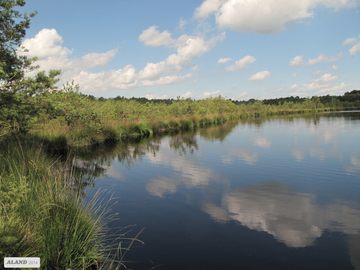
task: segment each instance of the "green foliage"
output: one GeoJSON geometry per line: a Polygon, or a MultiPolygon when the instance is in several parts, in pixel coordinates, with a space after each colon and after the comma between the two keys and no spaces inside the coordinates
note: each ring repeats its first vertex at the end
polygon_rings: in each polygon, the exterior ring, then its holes
{"type": "Polygon", "coordinates": [[[54,85],[58,80],[54,78],[60,74],[60,70],[51,70],[47,76],[44,71],[39,73],[33,78],[25,78],[26,72],[34,70],[39,67],[32,65],[36,58],[29,59],[25,56],[21,54],[27,50],[21,47],[21,43],[30,25],[30,18],[36,15],[36,11],[29,15],[25,13],[21,14],[15,7],[22,7],[27,3],[23,0],[1,0],[0,3],[0,129],[7,130],[12,132],[25,133],[29,130],[31,124],[36,118],[41,106],[33,96],[55,88],[54,85]]]}

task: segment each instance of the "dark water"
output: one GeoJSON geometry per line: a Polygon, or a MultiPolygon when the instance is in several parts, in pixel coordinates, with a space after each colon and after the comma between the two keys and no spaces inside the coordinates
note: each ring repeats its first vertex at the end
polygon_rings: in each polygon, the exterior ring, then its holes
{"type": "Polygon", "coordinates": [[[98,168],[100,177],[95,183],[95,187],[105,189],[112,187],[112,193],[120,199],[112,208],[113,212],[119,213],[120,220],[110,223],[112,227],[136,224],[127,235],[131,237],[144,228],[139,237],[145,244],[135,243],[125,258],[128,269],[337,269],[360,269],[360,112],[339,113],[277,118],[262,118],[232,122],[192,131],[150,138],[129,144],[105,147],[85,158],[98,168]]]}

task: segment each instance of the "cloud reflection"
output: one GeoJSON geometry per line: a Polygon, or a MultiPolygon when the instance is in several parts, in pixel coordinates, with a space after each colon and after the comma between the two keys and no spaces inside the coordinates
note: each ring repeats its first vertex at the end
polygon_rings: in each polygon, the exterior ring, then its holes
{"type": "Polygon", "coordinates": [[[253,143],[258,146],[264,148],[270,148],[272,144],[272,142],[266,138],[264,137],[256,137],[252,139],[253,143]]]}
{"type": "Polygon", "coordinates": [[[344,202],[340,203],[322,206],[315,203],[316,196],[310,194],[292,191],[285,185],[277,183],[270,183],[268,184],[258,185],[249,187],[232,192],[225,193],[222,198],[221,207],[211,203],[207,203],[203,205],[202,209],[218,222],[226,222],[232,220],[238,221],[243,225],[251,229],[259,231],[264,231],[272,235],[281,242],[285,243],[288,247],[305,247],[313,244],[315,238],[320,237],[324,230],[330,230],[343,232],[349,234],[360,234],[360,206],[348,205],[344,202]]]}
{"type": "Polygon", "coordinates": [[[243,161],[247,164],[250,165],[252,165],[258,161],[258,154],[250,151],[250,150],[245,149],[231,148],[227,153],[227,155],[223,155],[221,159],[224,164],[231,164],[233,163],[235,159],[243,161]]]}
{"type": "Polygon", "coordinates": [[[350,159],[350,161],[351,165],[347,165],[346,164],[345,169],[349,174],[356,173],[360,172],[360,159],[357,158],[355,154],[351,154],[350,159]]]}
{"type": "Polygon", "coordinates": [[[151,180],[146,186],[146,190],[152,195],[157,196],[161,198],[167,193],[174,194],[176,191],[178,183],[177,182],[175,179],[166,178],[162,178],[162,179],[155,180],[151,180]]]}

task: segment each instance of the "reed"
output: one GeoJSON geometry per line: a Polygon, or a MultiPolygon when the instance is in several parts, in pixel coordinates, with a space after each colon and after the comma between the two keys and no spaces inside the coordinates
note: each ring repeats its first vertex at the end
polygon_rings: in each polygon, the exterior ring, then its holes
{"type": "Polygon", "coordinates": [[[175,120],[171,120],[170,122],[169,120],[169,126],[171,129],[175,129],[175,130],[179,129],[181,125],[179,121],[175,120]]]}
{"type": "Polygon", "coordinates": [[[114,261],[114,257],[109,254],[115,248],[106,244],[106,222],[112,220],[108,210],[111,200],[101,201],[101,193],[96,194],[89,202],[84,199],[81,192],[75,183],[82,180],[77,179],[70,168],[66,167],[58,161],[48,157],[44,150],[39,146],[37,141],[29,142],[22,138],[20,142],[9,140],[0,142],[1,153],[0,160],[0,257],[41,257],[41,269],[93,269],[99,267],[106,270],[105,265],[116,264],[118,268],[122,265],[122,259],[114,261]]]}
{"type": "Polygon", "coordinates": [[[194,122],[193,124],[192,120],[188,119],[182,119],[180,120],[181,128],[186,129],[192,129],[194,126],[194,122]]]}

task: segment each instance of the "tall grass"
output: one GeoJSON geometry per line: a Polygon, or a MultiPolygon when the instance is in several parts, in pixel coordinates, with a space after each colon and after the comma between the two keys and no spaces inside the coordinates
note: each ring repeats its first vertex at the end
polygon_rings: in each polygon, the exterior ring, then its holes
{"type": "Polygon", "coordinates": [[[48,157],[41,147],[28,143],[11,141],[6,143],[0,142],[1,153],[0,160],[0,257],[41,257],[41,269],[105,269],[110,265],[119,268],[122,264],[122,257],[116,260],[109,255],[113,247],[106,244],[107,239],[106,234],[106,223],[111,217],[108,212],[110,200],[105,202],[100,200],[101,194],[97,194],[87,203],[83,197],[81,190],[77,189],[75,182],[80,180],[75,178],[71,169],[48,157]]]}

